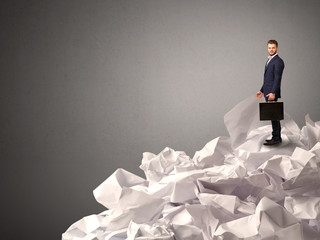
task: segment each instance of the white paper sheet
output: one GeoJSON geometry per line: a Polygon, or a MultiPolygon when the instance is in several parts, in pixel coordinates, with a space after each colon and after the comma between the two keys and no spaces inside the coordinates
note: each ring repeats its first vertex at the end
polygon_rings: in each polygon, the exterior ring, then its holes
{"type": "Polygon", "coordinates": [[[174,234],[170,228],[169,230],[166,226],[162,226],[157,224],[152,225],[144,224],[137,224],[133,222],[131,222],[128,228],[128,235],[127,240],[147,240],[145,239],[154,240],[175,240],[174,238],[174,234]]]}
{"type": "Polygon", "coordinates": [[[120,239],[135,240],[149,239],[184,240],[269,240],[273,239],[286,240],[320,240],[320,122],[313,122],[307,114],[306,125],[300,130],[291,117],[285,114],[285,119],[281,121],[283,142],[277,146],[263,146],[264,139],[271,137],[270,121],[259,121],[258,112],[258,101],[252,96],[242,101],[223,117],[230,137],[218,137],[209,142],[191,158],[181,151],[176,151],[168,147],[158,154],[144,153],[140,168],[145,172],[146,180],[123,169],[119,169],[94,190],[95,199],[109,210],[99,214],[86,217],[71,225],[62,236],[62,240],[81,239],[116,240],[120,239]]]}
{"type": "Polygon", "coordinates": [[[239,238],[247,238],[256,236],[260,236],[262,240],[263,239],[294,239],[296,240],[303,239],[302,232],[302,228],[299,220],[292,215],[284,208],[269,199],[265,197],[260,201],[258,206],[257,206],[255,214],[249,216],[225,223],[220,225],[215,234],[215,235],[222,236],[226,233],[231,233],[235,236],[239,238]]]}
{"type": "Polygon", "coordinates": [[[106,208],[111,209],[117,206],[123,188],[138,186],[145,186],[148,184],[146,180],[127,171],[123,169],[117,169],[112,175],[93,191],[93,193],[95,197],[98,202],[106,207],[106,208]]]}

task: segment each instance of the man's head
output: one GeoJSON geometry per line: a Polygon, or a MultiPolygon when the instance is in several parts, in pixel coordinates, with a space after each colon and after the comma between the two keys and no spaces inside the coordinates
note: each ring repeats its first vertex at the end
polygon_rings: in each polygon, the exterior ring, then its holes
{"type": "Polygon", "coordinates": [[[270,55],[271,56],[272,56],[277,53],[278,49],[278,42],[275,40],[269,40],[267,45],[268,47],[268,51],[270,55]]]}

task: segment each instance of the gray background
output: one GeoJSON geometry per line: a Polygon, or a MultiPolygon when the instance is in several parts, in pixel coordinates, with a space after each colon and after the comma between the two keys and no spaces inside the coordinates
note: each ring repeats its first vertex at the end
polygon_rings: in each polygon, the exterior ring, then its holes
{"type": "Polygon", "coordinates": [[[320,1],[274,0],[211,0],[151,0],[77,1],[73,0],[57,1],[4,1],[0,2],[1,24],[0,52],[1,82],[0,102],[1,108],[1,222],[1,239],[60,239],[62,233],[73,223],[82,217],[105,210],[94,199],[92,191],[119,167],[143,176],[139,167],[143,151],[158,153],[167,146],[184,151],[191,156],[213,138],[227,134],[223,121],[224,114],[240,101],[260,90],[267,55],[266,42],[270,39],[277,39],[279,43],[279,54],[286,63],[282,85],[282,99],[285,103],[285,110],[302,128],[307,112],[315,122],[320,120],[319,70],[320,46],[320,1]]]}

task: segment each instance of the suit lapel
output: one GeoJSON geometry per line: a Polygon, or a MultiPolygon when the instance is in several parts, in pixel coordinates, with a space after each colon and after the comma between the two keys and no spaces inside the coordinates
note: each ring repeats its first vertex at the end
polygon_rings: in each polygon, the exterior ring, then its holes
{"type": "Polygon", "coordinates": [[[277,58],[279,57],[277,54],[276,56],[272,58],[268,64],[266,64],[265,68],[265,72],[266,72],[271,63],[277,58]]]}

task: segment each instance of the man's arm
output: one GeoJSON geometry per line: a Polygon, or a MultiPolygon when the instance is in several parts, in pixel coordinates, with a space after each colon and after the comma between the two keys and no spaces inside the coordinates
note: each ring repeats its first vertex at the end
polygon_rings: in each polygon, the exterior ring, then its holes
{"type": "Polygon", "coordinates": [[[284,67],[284,63],[281,59],[275,64],[274,73],[274,80],[273,87],[271,93],[276,94],[274,93],[279,92],[281,83],[282,75],[284,67]]]}

